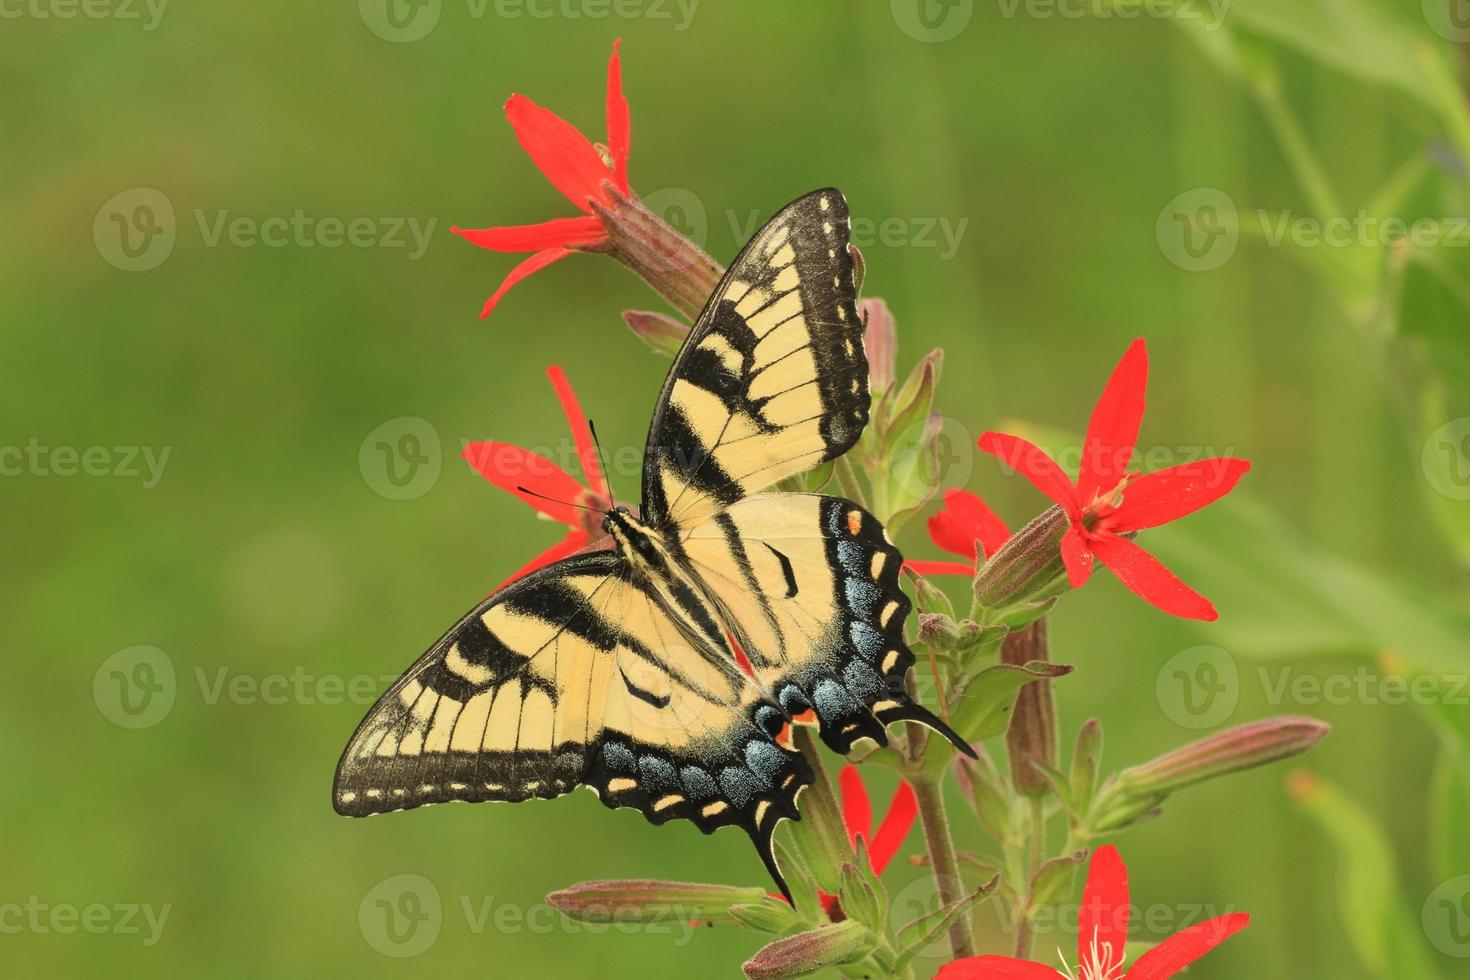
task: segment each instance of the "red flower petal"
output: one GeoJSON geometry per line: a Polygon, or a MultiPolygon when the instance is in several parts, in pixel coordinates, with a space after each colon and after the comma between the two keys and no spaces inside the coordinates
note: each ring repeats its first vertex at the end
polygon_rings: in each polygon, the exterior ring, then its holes
{"type": "Polygon", "coordinates": [[[1103,563],[1131,590],[1163,611],[1183,618],[1212,621],[1219,617],[1210,601],[1186,585],[1153,556],[1129,539],[1106,533],[1091,537],[1091,552],[1103,563]]]}
{"type": "Polygon", "coordinates": [[[604,496],[608,495],[608,486],[586,417],[567,378],[560,367],[554,365],[548,368],[547,373],[564,413],[576,447],[582,471],[586,479],[587,486],[597,493],[604,496]]]}
{"type": "Polygon", "coordinates": [[[629,192],[627,169],[630,146],[630,114],[628,102],[623,94],[619,50],[621,39],[614,40],[613,51],[609,62],[606,104],[606,121],[608,148],[614,164],[614,182],[625,194],[629,192]]]}
{"type": "Polygon", "coordinates": [[[1127,871],[1116,847],[1109,845],[1097,848],[1092,857],[1079,915],[1078,956],[1079,963],[1108,962],[1121,962],[1126,947],[1130,913],[1127,871]],[[1111,953],[1100,957],[1092,955],[1094,946],[1100,952],[1111,946],[1111,953]]]}
{"type": "Polygon", "coordinates": [[[1106,517],[1109,528],[1120,533],[1159,526],[1187,515],[1213,502],[1233,490],[1242,476],[1252,467],[1249,461],[1233,458],[1214,458],[1175,466],[1141,476],[1124,489],[1122,505],[1106,517]]]}
{"type": "Polygon", "coordinates": [[[586,531],[573,530],[561,541],[542,552],[496,587],[496,591],[517,580],[537,570],[563,558],[568,557],[582,549],[590,538],[586,531]]]}
{"type": "Polygon", "coordinates": [[[535,253],[514,267],[486,302],[481,313],[481,319],[488,318],[500,300],[513,286],[536,272],[574,253],[563,248],[550,248],[535,253]]]}
{"type": "Polygon", "coordinates": [[[917,812],[917,804],[915,792],[909,782],[901,781],[873,839],[869,850],[870,862],[875,874],[881,874],[903,843],[914,823],[917,812]]]}
{"type": "Polygon", "coordinates": [[[513,494],[536,510],[570,527],[576,528],[581,526],[579,509],[571,504],[585,492],[583,486],[553,462],[537,454],[510,444],[498,442],[474,442],[466,446],[462,455],[477,472],[498,487],[513,494]],[[552,499],[546,499],[520,492],[521,486],[552,499]]]}
{"type": "Polygon", "coordinates": [[[848,834],[850,844],[855,850],[857,837],[861,835],[868,840],[872,840],[872,814],[870,800],[858,769],[847,763],[839,773],[839,788],[844,821],[848,834]]]}
{"type": "Polygon", "coordinates": [[[1060,547],[1061,554],[1071,587],[1075,589],[1080,588],[1087,582],[1093,567],[1093,557],[1089,550],[1079,525],[1075,523],[1070,526],[1063,536],[1060,547]]]}
{"type": "Polygon", "coordinates": [[[942,965],[936,975],[936,980],[1056,980],[1063,975],[1053,968],[1034,962],[993,955],[986,955],[961,959],[942,965]]]}
{"type": "Polygon", "coordinates": [[[1134,341],[1116,367],[1092,413],[1079,467],[1077,489],[1081,504],[1085,507],[1100,493],[1112,490],[1128,471],[1145,408],[1148,362],[1145,342],[1141,338],[1134,341]]]}
{"type": "Polygon", "coordinates": [[[606,200],[601,184],[613,176],[592,144],[577,128],[525,96],[512,95],[505,105],[505,112],[521,146],[546,178],[580,210],[590,213],[589,199],[606,200]]]}
{"type": "Polygon", "coordinates": [[[980,449],[995,456],[1028,479],[1036,488],[1076,518],[1081,516],[1076,489],[1065,473],[1050,456],[1029,441],[1013,435],[988,430],[979,437],[978,444],[980,449]]]}
{"type": "Polygon", "coordinates": [[[498,252],[516,252],[535,251],[557,246],[588,244],[605,238],[606,234],[599,220],[593,217],[579,216],[567,218],[559,218],[532,225],[508,226],[479,229],[462,229],[453,225],[450,230],[475,245],[498,252]]]}
{"type": "Polygon", "coordinates": [[[921,560],[909,560],[904,562],[903,567],[925,576],[944,575],[963,575],[973,577],[976,570],[974,566],[962,563],[952,562],[921,560]]]}
{"type": "Polygon", "coordinates": [[[1127,974],[1128,980],[1166,980],[1250,924],[1249,914],[1237,913],[1211,919],[1197,924],[1170,937],[1141,956],[1127,974]]]}
{"type": "Polygon", "coordinates": [[[973,560],[977,559],[975,543],[979,540],[987,555],[992,555],[1008,540],[1010,533],[1003,521],[975,494],[963,490],[953,489],[944,493],[944,508],[928,520],[927,527],[932,541],[941,549],[973,560]]]}

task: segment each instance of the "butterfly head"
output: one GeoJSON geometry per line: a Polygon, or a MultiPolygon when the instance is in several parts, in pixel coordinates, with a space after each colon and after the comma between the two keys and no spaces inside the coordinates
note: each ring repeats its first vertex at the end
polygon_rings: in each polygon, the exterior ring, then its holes
{"type": "Polygon", "coordinates": [[[655,533],[645,525],[625,506],[619,505],[608,511],[603,519],[603,530],[613,538],[620,552],[635,568],[658,572],[665,567],[667,560],[665,549],[655,533]]]}

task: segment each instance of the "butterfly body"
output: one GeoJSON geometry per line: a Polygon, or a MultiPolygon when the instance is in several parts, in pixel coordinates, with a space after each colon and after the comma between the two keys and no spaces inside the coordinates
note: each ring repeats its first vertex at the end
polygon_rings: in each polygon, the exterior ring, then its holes
{"type": "Polygon", "coordinates": [[[909,719],[934,727],[966,752],[969,746],[907,694],[906,677],[913,660],[902,633],[911,604],[898,585],[902,557],[877,519],[853,502],[826,495],[763,491],[850,449],[866,424],[869,400],[845,200],[830,188],[797,199],[762,228],[737,258],[694,326],[661,392],[645,450],[643,501],[637,515],[623,506],[608,510],[602,523],[614,547],[580,554],[540,569],[490,596],[431,647],[369,712],[344,751],[333,792],[337,812],[356,816],[444,801],[509,801],[553,797],[585,784],[609,807],[635,807],[654,823],[687,818],[707,833],[727,824],[744,828],[784,891],[770,842],[781,818],[798,819],[797,796],[814,776],[790,740],[791,724],[814,724],[828,747],[845,754],[862,737],[886,745],[886,724],[909,719]]]}

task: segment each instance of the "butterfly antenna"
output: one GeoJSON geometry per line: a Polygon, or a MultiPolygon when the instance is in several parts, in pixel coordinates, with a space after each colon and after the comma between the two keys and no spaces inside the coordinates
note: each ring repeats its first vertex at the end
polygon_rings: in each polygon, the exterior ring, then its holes
{"type": "Polygon", "coordinates": [[[601,447],[594,423],[589,417],[588,426],[596,451],[604,482],[608,489],[608,493],[612,503],[616,504],[617,496],[611,486],[610,470],[608,465],[607,458],[601,447]]]}
{"type": "Polygon", "coordinates": [[[526,487],[517,485],[516,491],[525,495],[547,500],[560,505],[575,507],[588,510],[598,510],[585,504],[578,503],[571,501],[564,501],[532,490],[526,487]]]}

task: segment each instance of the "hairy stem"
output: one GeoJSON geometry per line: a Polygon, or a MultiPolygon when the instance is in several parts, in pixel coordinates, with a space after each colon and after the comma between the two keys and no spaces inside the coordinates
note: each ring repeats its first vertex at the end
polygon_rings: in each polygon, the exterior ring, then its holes
{"type": "MultiPolygon", "coordinates": [[[[960,899],[965,891],[952,838],[939,781],[925,776],[920,776],[912,780],[933,874],[941,903],[948,904],[960,899]]],[[[960,916],[949,928],[950,945],[955,958],[975,956],[969,916],[960,916]]]]}

